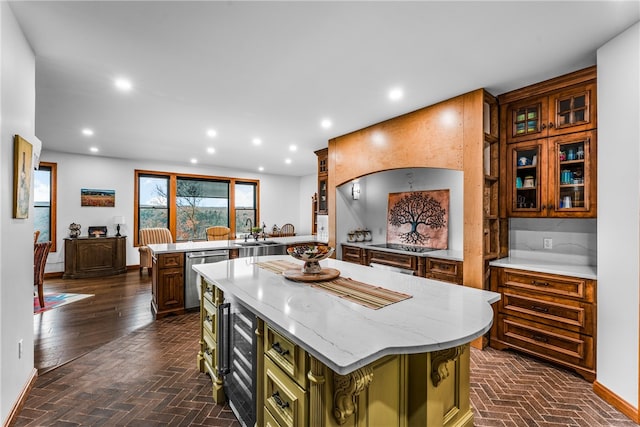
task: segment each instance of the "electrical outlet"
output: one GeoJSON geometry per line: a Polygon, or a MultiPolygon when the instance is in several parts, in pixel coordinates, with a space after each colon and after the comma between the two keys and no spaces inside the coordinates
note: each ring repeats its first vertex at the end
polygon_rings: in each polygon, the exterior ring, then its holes
{"type": "Polygon", "coordinates": [[[543,241],[543,249],[552,249],[552,239],[550,238],[544,238],[543,241]]]}
{"type": "Polygon", "coordinates": [[[21,338],[18,342],[18,358],[21,359],[23,352],[23,341],[21,338]]]}

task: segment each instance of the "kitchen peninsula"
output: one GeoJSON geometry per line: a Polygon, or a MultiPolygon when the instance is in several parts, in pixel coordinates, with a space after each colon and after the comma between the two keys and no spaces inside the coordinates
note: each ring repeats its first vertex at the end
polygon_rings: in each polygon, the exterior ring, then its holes
{"type": "Polygon", "coordinates": [[[495,293],[330,259],[321,262],[322,267],[339,270],[341,278],[377,287],[379,291],[398,293],[407,298],[375,310],[307,283],[290,281],[269,266],[280,263],[293,263],[300,267],[302,263],[286,255],[240,258],[218,263],[198,265],[193,268],[202,276],[203,300],[201,346],[199,364],[201,371],[212,374],[214,400],[224,400],[223,379],[217,375],[219,364],[225,362],[216,345],[221,321],[217,307],[230,300],[248,310],[258,319],[255,376],[257,425],[288,426],[472,426],[473,415],[469,399],[469,343],[489,330],[493,319],[492,305],[500,296],[495,293]]]}

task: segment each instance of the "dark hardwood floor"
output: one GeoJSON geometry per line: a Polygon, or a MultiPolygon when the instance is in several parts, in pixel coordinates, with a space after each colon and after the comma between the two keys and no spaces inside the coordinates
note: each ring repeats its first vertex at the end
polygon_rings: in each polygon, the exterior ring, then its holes
{"type": "Polygon", "coordinates": [[[153,318],[150,310],[151,292],[151,279],[146,270],[141,276],[137,270],[120,275],[87,279],[45,279],[45,293],[58,292],[93,294],[93,297],[63,306],[34,316],[34,362],[39,375],[77,358],[115,339],[152,322],[153,318]]]}
{"type": "MultiPolygon", "coordinates": [[[[210,377],[199,372],[196,365],[199,338],[198,313],[169,317],[153,322],[150,310],[150,280],[146,274],[140,277],[136,270],[126,274],[106,278],[82,280],[45,279],[45,292],[58,291],[95,294],[94,298],[84,300],[34,316],[34,328],[36,335],[36,365],[39,369],[39,376],[14,424],[18,426],[218,426],[240,427],[227,405],[213,405],[210,377]]],[[[635,424],[594,394],[591,384],[574,373],[520,354],[488,348],[483,351],[471,349],[471,399],[474,409],[476,426],[530,427],[535,426],[556,427],[565,426],[635,426],[635,424]]]]}

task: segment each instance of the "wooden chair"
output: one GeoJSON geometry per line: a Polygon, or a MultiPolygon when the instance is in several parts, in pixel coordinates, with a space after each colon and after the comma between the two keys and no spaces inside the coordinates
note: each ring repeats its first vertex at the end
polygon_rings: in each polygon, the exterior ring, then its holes
{"type": "Polygon", "coordinates": [[[283,225],[280,229],[279,235],[280,237],[295,236],[295,230],[293,225],[289,223],[283,225]]]}
{"type": "Polygon", "coordinates": [[[142,274],[143,268],[147,267],[150,276],[152,272],[152,257],[150,249],[147,245],[154,244],[173,243],[173,239],[170,230],[166,228],[148,228],[140,229],[139,233],[140,239],[139,238],[140,268],[140,274],[142,274]]]}
{"type": "Polygon", "coordinates": [[[213,226],[206,228],[207,241],[216,240],[229,240],[230,238],[231,228],[224,226],[213,226]]]}
{"type": "Polygon", "coordinates": [[[37,243],[40,233],[40,232],[41,231],[37,230],[35,231],[34,232],[34,244],[37,243]]]}
{"type": "Polygon", "coordinates": [[[43,290],[44,272],[47,259],[52,243],[51,241],[34,243],[34,285],[37,289],[40,307],[43,308],[45,304],[43,290]]]}

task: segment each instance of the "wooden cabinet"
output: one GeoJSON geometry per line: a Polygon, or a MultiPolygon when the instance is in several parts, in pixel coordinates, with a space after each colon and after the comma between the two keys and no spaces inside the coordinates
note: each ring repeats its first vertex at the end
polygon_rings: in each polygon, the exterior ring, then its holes
{"type": "Polygon", "coordinates": [[[596,373],[596,281],[573,277],[493,267],[491,273],[491,290],[501,293],[502,297],[495,313],[495,320],[491,333],[491,346],[499,349],[512,348],[564,366],[574,370],[589,381],[594,381],[596,373]]]}
{"type": "Polygon", "coordinates": [[[208,374],[212,381],[212,393],[214,402],[222,404],[225,400],[222,377],[218,375],[220,366],[217,352],[218,334],[218,308],[224,300],[224,295],[222,291],[212,284],[200,277],[201,300],[200,298],[200,346],[197,358],[197,363],[199,371],[208,374]]]}
{"type": "Polygon", "coordinates": [[[596,155],[595,151],[596,131],[595,131],[579,132],[548,139],[528,141],[509,145],[507,149],[508,170],[508,216],[531,217],[596,217],[596,155]]]}
{"type": "Polygon", "coordinates": [[[342,260],[345,261],[357,264],[366,265],[366,250],[360,247],[342,244],[341,249],[342,247],[342,260]]]}
{"type": "Polygon", "coordinates": [[[425,277],[425,259],[426,258],[408,254],[402,254],[390,252],[367,249],[366,251],[366,265],[377,264],[398,268],[404,270],[412,270],[414,275],[421,277],[425,277]]]}
{"type": "Polygon", "coordinates": [[[499,96],[503,119],[501,128],[502,132],[504,173],[501,187],[505,190],[507,201],[504,211],[506,215],[513,217],[596,217],[597,124],[595,67],[582,70],[499,96]]]}
{"type": "Polygon", "coordinates": [[[316,151],[318,167],[317,172],[318,177],[317,208],[317,214],[322,215],[328,214],[328,176],[329,172],[328,165],[328,148],[327,148],[316,151]]]}
{"type": "Polygon", "coordinates": [[[462,285],[463,275],[463,263],[459,261],[428,257],[426,258],[425,275],[426,278],[444,281],[460,285],[462,285]]]}
{"type": "Polygon", "coordinates": [[[180,252],[176,253],[161,253],[153,256],[152,279],[152,296],[151,307],[156,319],[163,317],[170,314],[184,314],[184,253],[180,252]]]}
{"type": "Polygon", "coordinates": [[[89,237],[65,238],[65,267],[63,278],[82,278],[103,276],[107,276],[126,272],[126,236],[121,236],[117,237],[89,237]]]}

